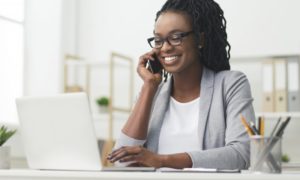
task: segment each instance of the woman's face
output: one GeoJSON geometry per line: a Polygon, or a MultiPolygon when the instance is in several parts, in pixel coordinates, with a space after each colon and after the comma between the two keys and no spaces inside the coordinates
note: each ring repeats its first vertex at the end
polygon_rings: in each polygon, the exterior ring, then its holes
{"type": "MultiPolygon", "coordinates": [[[[162,47],[157,50],[157,54],[165,70],[173,74],[180,73],[187,71],[189,71],[194,68],[200,68],[200,63],[198,54],[197,45],[194,33],[191,33],[184,37],[183,37],[180,45],[171,45],[166,41],[164,42],[162,47]]],[[[172,35],[177,34],[193,31],[192,26],[190,18],[186,15],[182,13],[169,11],[161,14],[158,18],[155,24],[155,28],[154,33],[155,37],[162,38],[172,37],[172,35]]]]}

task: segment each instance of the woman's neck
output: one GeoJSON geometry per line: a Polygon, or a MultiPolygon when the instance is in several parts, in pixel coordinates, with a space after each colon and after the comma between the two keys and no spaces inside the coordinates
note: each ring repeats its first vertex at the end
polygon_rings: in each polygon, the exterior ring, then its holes
{"type": "Polygon", "coordinates": [[[202,73],[203,69],[201,65],[197,68],[193,68],[187,72],[181,73],[177,73],[173,74],[173,76],[172,97],[176,99],[177,101],[182,102],[188,102],[193,100],[199,97],[200,95],[200,88],[202,73]]]}

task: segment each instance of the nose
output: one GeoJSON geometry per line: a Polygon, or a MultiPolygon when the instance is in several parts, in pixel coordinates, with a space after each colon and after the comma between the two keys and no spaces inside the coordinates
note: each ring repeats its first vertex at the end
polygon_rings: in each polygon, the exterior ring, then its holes
{"type": "Polygon", "coordinates": [[[166,40],[163,44],[160,50],[164,52],[167,52],[173,49],[173,46],[166,40]]]}

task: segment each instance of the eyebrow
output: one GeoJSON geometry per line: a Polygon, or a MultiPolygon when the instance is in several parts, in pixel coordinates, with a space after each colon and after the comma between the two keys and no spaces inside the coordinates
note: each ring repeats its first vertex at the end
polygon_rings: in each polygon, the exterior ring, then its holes
{"type": "MultiPolygon", "coordinates": [[[[185,31],[177,29],[175,29],[171,31],[168,33],[168,35],[173,34],[177,32],[185,32],[185,31]]],[[[156,34],[154,30],[153,29],[153,34],[156,35],[162,35],[158,33],[157,32],[156,34]]]]}

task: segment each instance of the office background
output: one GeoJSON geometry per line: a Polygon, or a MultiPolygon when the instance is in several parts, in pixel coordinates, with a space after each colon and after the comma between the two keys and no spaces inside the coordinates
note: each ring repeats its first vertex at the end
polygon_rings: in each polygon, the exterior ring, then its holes
{"type": "MultiPolygon", "coordinates": [[[[64,92],[64,65],[66,55],[73,55],[82,58],[84,62],[102,63],[101,68],[96,68],[91,75],[91,85],[90,96],[93,112],[97,113],[97,107],[94,101],[97,96],[109,96],[109,63],[111,52],[116,52],[123,55],[131,57],[136,65],[139,56],[150,49],[145,39],[152,36],[155,14],[165,0],[16,0],[1,0],[0,11],[0,57],[3,64],[0,68],[1,95],[0,108],[0,124],[7,124],[11,127],[18,127],[18,121],[14,101],[15,97],[26,95],[46,95],[64,92]]],[[[250,81],[254,98],[254,106],[257,114],[263,114],[263,99],[264,95],[263,84],[263,63],[268,59],[296,56],[300,55],[300,26],[298,22],[300,15],[300,0],[245,0],[241,1],[233,0],[216,0],[224,10],[227,21],[227,29],[229,41],[232,47],[231,55],[232,69],[240,70],[246,73],[250,81]]],[[[284,152],[290,156],[292,162],[300,162],[300,147],[297,139],[299,135],[300,119],[299,113],[292,113],[293,118],[284,135],[284,152]]],[[[124,78],[123,71],[118,71],[114,83],[123,88],[116,92],[117,100],[120,105],[125,105],[129,101],[127,95],[128,79],[124,78]]],[[[107,115],[103,114],[95,117],[95,124],[98,138],[107,138],[107,115]]],[[[24,157],[19,133],[8,142],[12,146],[13,156],[20,159],[24,157]]],[[[128,116],[128,113],[116,113],[115,119],[114,136],[118,136],[118,131],[128,116]]],[[[78,69],[71,73],[69,82],[83,84],[83,73],[78,69]]],[[[285,113],[267,113],[267,126],[272,126],[275,119],[285,113]]],[[[134,69],[134,82],[133,95],[137,96],[141,82],[134,69]]]]}

